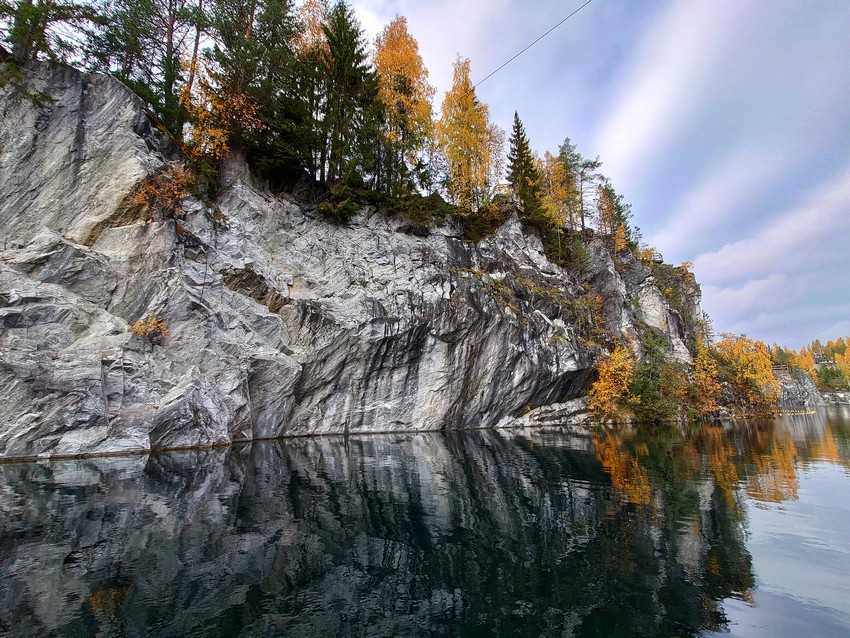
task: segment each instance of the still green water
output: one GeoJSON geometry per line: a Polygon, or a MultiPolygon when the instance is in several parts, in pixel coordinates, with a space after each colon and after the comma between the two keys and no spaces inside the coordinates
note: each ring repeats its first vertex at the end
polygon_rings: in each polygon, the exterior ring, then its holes
{"type": "Polygon", "coordinates": [[[299,439],[214,450],[48,463],[0,464],[0,636],[710,636],[850,636],[850,412],[835,410],[728,428],[701,427],[579,436],[557,429],[299,439]]]}

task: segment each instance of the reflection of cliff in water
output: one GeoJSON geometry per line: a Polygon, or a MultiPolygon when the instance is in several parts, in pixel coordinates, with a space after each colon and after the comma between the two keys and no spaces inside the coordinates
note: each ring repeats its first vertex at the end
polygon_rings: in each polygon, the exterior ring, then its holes
{"type": "Polygon", "coordinates": [[[846,465],[850,450],[846,421],[815,415],[730,430],[716,427],[573,438],[560,430],[403,435],[292,440],[227,449],[138,457],[0,466],[0,561],[5,577],[0,585],[0,634],[203,635],[352,635],[495,634],[574,635],[689,635],[724,624],[718,601],[730,596],[747,599],[754,582],[744,541],[745,517],[743,494],[766,501],[795,498],[799,467],[815,457],[846,465]]]}

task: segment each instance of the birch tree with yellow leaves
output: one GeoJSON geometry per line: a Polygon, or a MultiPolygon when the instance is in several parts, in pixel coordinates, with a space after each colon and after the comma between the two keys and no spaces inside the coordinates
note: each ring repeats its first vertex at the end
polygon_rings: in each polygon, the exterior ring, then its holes
{"type": "Polygon", "coordinates": [[[629,387],[632,381],[635,364],[635,360],[628,348],[618,345],[613,350],[610,355],[601,359],[596,366],[598,375],[589,392],[590,399],[588,407],[593,414],[604,419],[616,419],[619,415],[629,396],[629,387]]]}
{"type": "Polygon", "coordinates": [[[504,141],[504,133],[494,124],[489,121],[489,108],[477,99],[470,77],[470,61],[459,57],[454,65],[453,82],[452,88],[445,94],[441,117],[437,124],[437,137],[447,165],[447,191],[450,198],[456,205],[467,210],[476,210],[489,199],[490,192],[497,182],[501,170],[504,141]]]}
{"type": "Polygon", "coordinates": [[[419,155],[426,150],[432,130],[432,101],[435,90],[428,82],[428,72],[419,53],[418,44],[407,28],[407,20],[403,17],[395,17],[379,35],[376,42],[375,63],[378,82],[377,98],[383,109],[383,129],[386,151],[383,165],[384,189],[394,195],[402,192],[412,170],[419,161],[419,155]]]}
{"type": "Polygon", "coordinates": [[[556,226],[561,227],[567,226],[572,228],[576,225],[572,215],[572,210],[568,204],[571,192],[569,176],[564,165],[559,158],[546,151],[538,163],[538,168],[541,178],[541,187],[542,193],[541,202],[546,215],[556,226]]]}
{"type": "Polygon", "coordinates": [[[690,389],[690,402],[692,406],[700,416],[707,417],[718,409],[718,401],[721,391],[721,387],[717,380],[717,363],[701,337],[697,337],[695,349],[695,355],[693,365],[693,377],[690,389]]]}

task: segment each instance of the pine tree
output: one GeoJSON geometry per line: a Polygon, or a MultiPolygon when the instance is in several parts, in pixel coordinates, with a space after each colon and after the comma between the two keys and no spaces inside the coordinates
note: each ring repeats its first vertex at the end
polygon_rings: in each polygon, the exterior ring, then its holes
{"type": "Polygon", "coordinates": [[[77,52],[78,48],[74,38],[67,32],[103,22],[103,18],[91,3],[50,0],[20,0],[16,2],[0,1],[0,23],[10,24],[6,40],[11,48],[11,58],[18,64],[25,64],[30,61],[43,57],[53,60],[63,60],[69,55],[77,52]],[[71,30],[61,28],[71,26],[71,30]]]}
{"type": "Polygon", "coordinates": [[[564,142],[559,148],[559,159],[563,164],[565,170],[569,177],[570,195],[568,202],[572,218],[581,222],[581,229],[585,230],[588,220],[592,215],[591,201],[594,185],[600,177],[597,171],[602,164],[598,157],[592,160],[584,158],[577,150],[570,138],[566,138],[564,142]]]}
{"type": "Polygon", "coordinates": [[[599,175],[600,182],[597,188],[596,205],[596,221],[598,229],[606,238],[616,251],[624,249],[631,238],[631,233],[629,222],[631,215],[631,206],[623,201],[623,197],[617,193],[610,182],[599,175]]]}
{"type": "Polygon", "coordinates": [[[530,218],[542,212],[541,199],[541,178],[523,125],[516,111],[512,132],[509,142],[508,163],[508,180],[518,203],[523,209],[526,217],[530,218]]]}
{"type": "Polygon", "coordinates": [[[201,0],[120,0],[103,4],[104,25],[88,33],[86,56],[89,66],[94,69],[112,74],[126,84],[144,100],[173,136],[180,139],[185,116],[181,101],[181,92],[186,70],[181,67],[182,60],[189,57],[188,42],[193,41],[200,43],[201,31],[206,23],[201,0]]]}
{"type": "Polygon", "coordinates": [[[307,111],[296,90],[298,69],[294,48],[298,25],[292,0],[211,0],[209,15],[209,33],[215,45],[205,52],[203,63],[197,73],[205,82],[196,90],[187,83],[186,90],[194,106],[188,108],[192,115],[192,143],[197,147],[197,139],[203,141],[207,130],[215,135],[217,148],[243,153],[264,176],[276,183],[287,181],[298,175],[306,163],[307,145],[303,131],[307,128],[307,111]]]}

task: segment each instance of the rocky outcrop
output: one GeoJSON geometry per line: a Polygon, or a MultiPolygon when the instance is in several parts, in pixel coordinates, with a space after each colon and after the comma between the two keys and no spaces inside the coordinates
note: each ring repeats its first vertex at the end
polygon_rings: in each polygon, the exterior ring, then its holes
{"type": "Polygon", "coordinates": [[[778,403],[780,409],[791,409],[801,407],[814,407],[827,405],[824,399],[817,389],[811,376],[803,370],[781,370],[774,373],[780,384],[780,395],[778,403]]]}
{"type": "Polygon", "coordinates": [[[15,89],[11,84],[0,90],[0,240],[4,247],[26,245],[46,226],[75,242],[84,241],[98,224],[115,216],[126,196],[140,180],[162,165],[168,146],[162,135],[157,132],[144,112],[141,101],[112,78],[97,74],[84,74],[67,67],[39,64],[27,71],[29,93],[50,96],[38,105],[15,89]]]}
{"type": "Polygon", "coordinates": [[[850,392],[825,392],[821,395],[825,405],[850,405],[850,392]]]}
{"type": "Polygon", "coordinates": [[[237,158],[223,170],[223,189],[214,203],[185,197],[177,220],[142,211],[130,199],[141,183],[166,168],[170,151],[130,92],[114,79],[43,65],[31,73],[32,87],[54,98],[38,106],[7,89],[0,96],[0,243],[0,455],[7,457],[68,455],[211,445],[284,435],[471,428],[582,421],[593,361],[607,335],[635,335],[651,326],[670,335],[675,357],[687,359],[685,322],[654,285],[651,271],[627,254],[614,261],[599,239],[591,240],[586,272],[580,277],[549,262],[536,235],[526,233],[514,215],[492,236],[475,245],[463,240],[450,224],[424,236],[404,234],[405,222],[366,207],[347,225],[328,224],[314,209],[268,192],[237,158]],[[164,321],[169,333],[154,345],[130,334],[128,325],[149,315],[164,321]]]}

